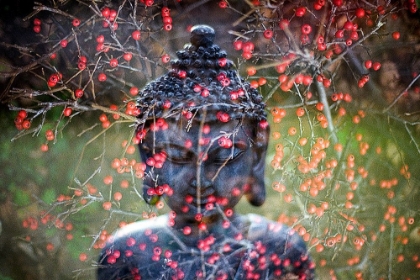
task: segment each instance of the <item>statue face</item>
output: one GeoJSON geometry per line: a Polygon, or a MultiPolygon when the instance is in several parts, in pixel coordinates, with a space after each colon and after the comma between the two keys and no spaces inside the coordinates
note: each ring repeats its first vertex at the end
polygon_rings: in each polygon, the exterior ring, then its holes
{"type": "MultiPolygon", "coordinates": [[[[187,128],[187,121],[164,120],[165,124],[160,126],[155,125],[156,129],[150,129],[140,146],[141,159],[145,162],[155,154],[159,154],[166,158],[160,168],[153,167],[152,176],[145,179],[145,185],[150,187],[161,186],[167,183],[173,192],[165,197],[167,205],[175,212],[177,216],[188,222],[200,221],[209,222],[229,215],[244,193],[249,192],[255,180],[253,169],[258,164],[256,160],[264,160],[265,151],[261,154],[253,143],[253,127],[249,122],[242,123],[238,120],[234,120],[224,123],[217,121],[206,122],[202,121],[193,121],[191,127],[187,128]]],[[[262,170],[258,176],[264,175],[262,170]]],[[[260,182],[264,178],[258,178],[260,182]]]]}

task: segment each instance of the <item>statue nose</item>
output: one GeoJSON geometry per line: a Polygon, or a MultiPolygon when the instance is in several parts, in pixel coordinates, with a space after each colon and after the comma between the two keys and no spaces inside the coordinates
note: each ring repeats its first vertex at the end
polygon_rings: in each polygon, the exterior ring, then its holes
{"type": "Polygon", "coordinates": [[[211,187],[212,186],[212,182],[209,180],[205,178],[200,178],[199,180],[195,179],[194,178],[191,182],[191,186],[196,188],[198,187],[202,189],[206,189],[211,187]]]}
{"type": "Polygon", "coordinates": [[[194,178],[191,182],[191,187],[195,194],[199,188],[200,191],[201,193],[201,196],[208,196],[214,193],[213,185],[212,181],[205,178],[200,178],[199,180],[195,179],[194,178]]]}

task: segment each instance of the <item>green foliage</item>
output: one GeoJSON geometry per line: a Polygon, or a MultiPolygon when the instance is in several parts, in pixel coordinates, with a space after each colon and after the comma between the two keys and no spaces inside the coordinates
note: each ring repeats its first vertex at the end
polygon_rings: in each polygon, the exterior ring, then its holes
{"type": "MultiPolygon", "coordinates": [[[[418,115],[418,84],[415,77],[418,54],[412,47],[418,40],[416,15],[397,9],[398,19],[392,19],[394,11],[387,9],[386,20],[378,15],[377,3],[353,2],[371,9],[369,17],[362,20],[354,17],[354,7],[343,11],[335,9],[327,15],[335,17],[325,38],[330,46],[343,43],[333,35],[341,21],[350,18],[359,24],[359,35],[364,41],[353,40],[346,53],[326,58],[326,53],[318,50],[316,44],[301,44],[299,35],[302,22],[312,22],[323,33],[322,15],[312,10],[301,19],[294,15],[295,7],[307,1],[285,1],[279,9],[272,5],[261,10],[246,2],[251,7],[244,7],[242,1],[230,1],[233,9],[217,10],[220,17],[231,18],[232,14],[238,13],[235,24],[228,33],[225,25],[218,28],[227,34],[218,40],[230,48],[233,41],[253,42],[256,47],[251,59],[244,59],[239,49],[230,52],[240,72],[245,76],[250,65],[259,69],[255,75],[249,75],[247,80],[255,82],[265,78],[266,83],[255,84],[267,100],[272,135],[267,160],[267,201],[262,208],[252,208],[244,199],[237,208],[241,213],[257,212],[295,228],[303,236],[318,264],[321,278],[329,279],[333,270],[339,279],[352,279],[360,271],[374,279],[410,274],[415,279],[418,275],[420,242],[414,238],[420,219],[419,165],[420,145],[418,115]],[[387,72],[375,72],[362,67],[367,58],[398,65],[398,87],[389,90],[387,81],[381,81],[387,72]],[[310,74],[313,82],[309,87],[296,82],[289,89],[279,82],[280,74],[275,66],[280,62],[289,64],[284,73],[292,80],[299,74],[310,74]],[[309,169],[304,166],[317,156],[313,148],[320,141],[328,141],[329,145],[321,149],[326,155],[309,169]],[[332,101],[332,93],[349,91],[354,101],[332,101]],[[277,23],[283,17],[291,19],[290,33],[286,33],[277,23]],[[323,127],[318,118],[326,112],[331,112],[330,127],[323,127]],[[271,110],[276,107],[287,110],[286,117],[278,121],[271,110]],[[358,86],[359,77],[369,72],[372,80],[363,88],[358,86]],[[333,81],[331,86],[316,85],[318,73],[333,81]],[[322,176],[319,190],[304,185],[305,181],[315,181],[322,176]],[[401,31],[401,39],[398,43],[389,35],[397,29],[401,31]],[[263,37],[263,31],[273,29],[275,36],[269,39],[263,37]],[[348,239],[333,244],[328,242],[338,236],[348,239]],[[296,117],[297,107],[305,108],[304,116],[296,117]],[[325,110],[315,109],[322,97],[325,110]],[[397,103],[389,108],[382,106],[398,99],[397,103]],[[403,95],[406,85],[412,82],[407,95],[403,95]],[[399,255],[406,256],[403,262],[396,262],[399,255]],[[307,144],[300,145],[300,138],[306,138],[307,144]],[[289,134],[289,128],[296,128],[296,134],[289,134]],[[354,167],[347,159],[354,155],[354,167]],[[348,111],[344,116],[338,112],[344,108],[348,111]],[[310,62],[318,68],[312,73],[310,62]],[[372,26],[367,26],[367,19],[374,21],[372,26]],[[336,143],[342,146],[341,152],[335,148],[336,143]],[[329,166],[334,159],[338,166],[329,166]],[[290,54],[296,58],[291,65],[290,54]],[[408,67],[403,59],[410,59],[408,67]],[[352,120],[360,116],[360,123],[352,120]]],[[[54,14],[52,22],[60,26],[51,33],[31,35],[46,41],[21,55],[35,60],[43,57],[36,68],[16,76],[15,91],[7,95],[7,102],[15,111],[2,106],[0,113],[0,176],[2,183],[0,202],[6,206],[9,198],[14,206],[7,210],[16,215],[17,224],[32,223],[18,228],[18,239],[31,240],[44,251],[50,239],[59,238],[60,249],[66,253],[63,262],[76,271],[92,272],[99,248],[121,221],[130,222],[143,219],[168,210],[152,208],[142,200],[142,184],[130,161],[139,162],[138,153],[128,153],[128,147],[133,144],[134,118],[126,109],[134,97],[129,94],[132,87],[140,87],[168,68],[160,59],[163,53],[174,53],[187,36],[185,30],[191,19],[179,22],[179,33],[166,33],[155,16],[160,6],[145,8],[139,4],[137,17],[143,20],[144,33],[141,42],[133,42],[130,33],[137,25],[124,18],[124,31],[114,33],[102,26],[103,19],[98,15],[86,20],[86,25],[75,29],[69,19],[59,13],[54,14]],[[25,107],[33,119],[30,130],[18,130],[14,124],[18,107],[25,107]],[[105,35],[111,48],[110,52],[97,51],[96,38],[100,33],[105,35]],[[47,87],[49,76],[62,71],[64,83],[47,87]],[[108,83],[98,83],[95,76],[100,70],[108,74],[108,83]],[[111,57],[118,57],[122,66],[116,69],[110,68],[108,62],[111,57]],[[72,39],[68,48],[57,47],[61,39],[67,35],[72,39]],[[85,70],[78,69],[82,53],[90,60],[85,70]],[[114,159],[126,162],[124,169],[111,168],[114,159]],[[73,97],[75,88],[84,88],[85,95],[78,99],[73,97]],[[128,51],[135,53],[132,62],[123,61],[122,56],[128,51]],[[55,139],[47,142],[45,135],[47,130],[53,130],[55,139]],[[73,110],[69,117],[62,114],[65,106],[73,110]],[[88,253],[88,261],[78,261],[81,253],[88,253]],[[114,178],[112,184],[103,183],[106,176],[114,178]],[[124,197],[121,201],[113,199],[117,191],[124,197]],[[103,202],[111,202],[110,211],[104,209],[103,202]],[[48,151],[42,153],[40,146],[48,144],[48,151]],[[58,59],[49,59],[53,49],[58,59]],[[112,103],[117,109],[109,109],[112,103]]],[[[79,15],[83,5],[74,6],[68,5],[65,13],[79,15]]],[[[121,9],[121,17],[132,13],[128,4],[121,9]]],[[[177,5],[172,12],[182,11],[188,4],[177,5]]],[[[0,71],[10,70],[0,63],[0,71]]],[[[0,280],[12,279],[0,275],[0,280]]],[[[14,228],[4,222],[3,227],[14,228]]]]}

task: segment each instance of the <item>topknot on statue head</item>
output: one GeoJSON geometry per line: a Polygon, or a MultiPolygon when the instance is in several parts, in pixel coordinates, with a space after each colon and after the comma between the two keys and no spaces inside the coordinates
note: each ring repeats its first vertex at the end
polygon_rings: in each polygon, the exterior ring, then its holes
{"type": "Polygon", "coordinates": [[[227,59],[227,53],[213,42],[215,37],[214,29],[206,25],[196,25],[191,30],[190,43],[184,49],[177,52],[178,59],[171,62],[172,70],[146,85],[139,95],[138,100],[138,106],[141,112],[138,117],[140,122],[139,129],[159,118],[176,118],[197,119],[206,111],[206,120],[215,119],[224,122],[234,119],[245,119],[254,120],[262,126],[267,126],[265,105],[259,92],[242,79],[233,67],[233,62],[227,59]]]}

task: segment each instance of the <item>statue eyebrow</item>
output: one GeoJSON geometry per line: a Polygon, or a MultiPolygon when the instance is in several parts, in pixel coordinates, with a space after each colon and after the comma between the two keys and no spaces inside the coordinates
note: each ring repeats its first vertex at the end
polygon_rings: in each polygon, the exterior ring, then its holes
{"type": "Polygon", "coordinates": [[[186,145],[180,145],[179,143],[175,142],[171,142],[161,141],[155,145],[155,148],[159,149],[172,148],[176,148],[178,147],[184,149],[188,149],[184,146],[186,145]]]}

